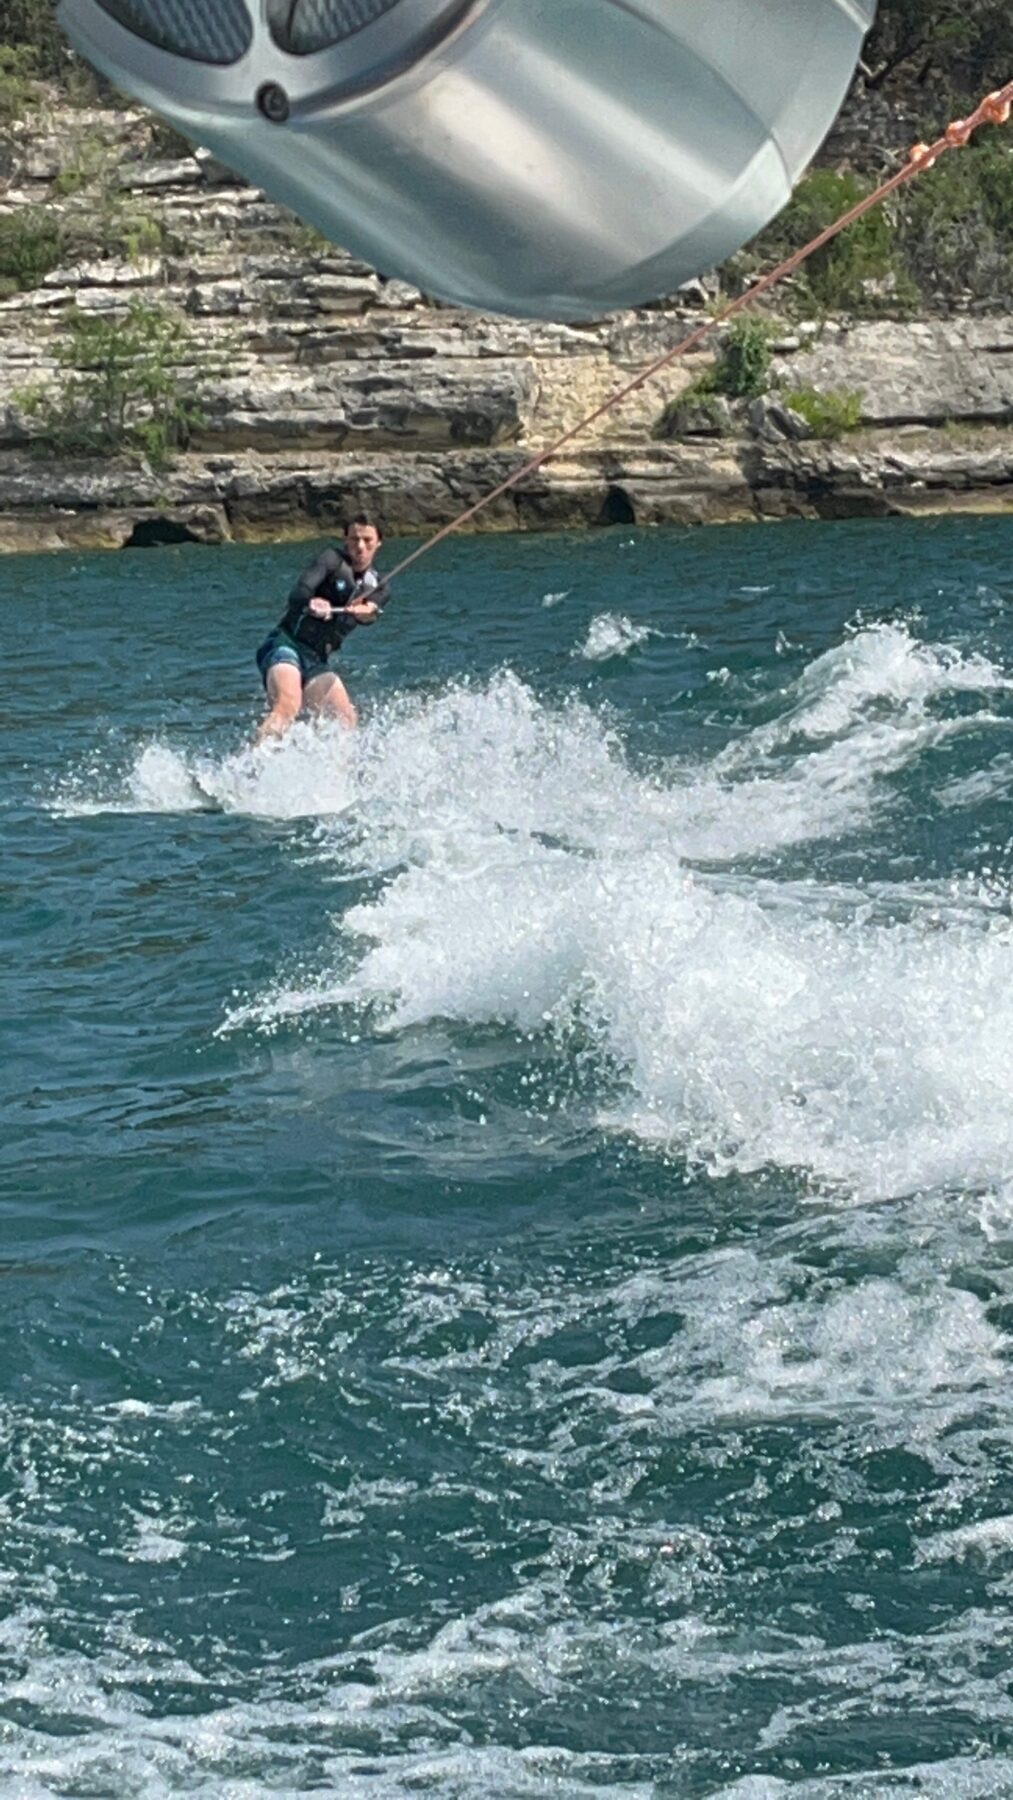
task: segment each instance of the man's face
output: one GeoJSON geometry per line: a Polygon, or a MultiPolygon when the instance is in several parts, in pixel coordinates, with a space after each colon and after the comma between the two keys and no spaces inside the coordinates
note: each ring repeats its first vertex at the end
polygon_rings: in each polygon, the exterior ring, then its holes
{"type": "Polygon", "coordinates": [[[353,569],[358,573],[365,571],[370,565],[380,545],[380,535],[374,525],[362,525],[353,522],[347,529],[345,541],[345,549],[353,569]]]}

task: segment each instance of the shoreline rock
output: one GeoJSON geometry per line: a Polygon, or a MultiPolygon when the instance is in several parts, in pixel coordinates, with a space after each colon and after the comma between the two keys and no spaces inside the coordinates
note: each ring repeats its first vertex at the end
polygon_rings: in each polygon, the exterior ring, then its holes
{"type": "MultiPolygon", "coordinates": [[[[900,435],[864,430],[832,443],[813,439],[770,442],[744,437],[688,443],[606,445],[560,459],[496,502],[484,516],[485,531],[568,530],[611,525],[711,524],[801,518],[900,517],[949,512],[1013,513],[1013,431],[986,425],[963,433],[927,428],[900,435]]],[[[500,451],[392,453],[386,456],[287,452],[181,456],[172,471],[156,474],[130,461],[48,463],[44,494],[39,493],[39,462],[27,451],[2,450],[0,454],[0,552],[121,548],[188,541],[214,543],[304,539],[333,533],[357,504],[375,509],[393,535],[425,534],[448,522],[517,467],[517,455],[500,451]]]]}

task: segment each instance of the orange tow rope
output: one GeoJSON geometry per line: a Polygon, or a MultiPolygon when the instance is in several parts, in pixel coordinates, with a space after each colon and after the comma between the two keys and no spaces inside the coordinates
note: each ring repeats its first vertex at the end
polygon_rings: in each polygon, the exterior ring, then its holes
{"type": "Polygon", "coordinates": [[[904,167],[777,267],[756,281],[748,290],[651,363],[577,423],[441,529],[395,567],[385,579],[388,584],[401,575],[420,558],[549,461],[567,444],[630,396],[671,363],[691,351],[711,333],[797,269],[812,254],[918,174],[930,168],[945,152],[966,145],[974,131],[984,124],[1004,124],[1009,120],[1013,103],[1013,80],[987,96],[968,118],[952,122],[941,137],[931,145],[915,144],[904,167]]]}

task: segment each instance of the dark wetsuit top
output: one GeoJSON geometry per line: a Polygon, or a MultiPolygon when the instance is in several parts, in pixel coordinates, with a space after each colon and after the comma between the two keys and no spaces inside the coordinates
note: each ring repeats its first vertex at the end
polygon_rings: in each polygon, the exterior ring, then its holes
{"type": "Polygon", "coordinates": [[[277,628],[324,663],[360,622],[342,613],[328,619],[314,617],[308,610],[308,602],[314,597],[322,597],[335,607],[344,607],[356,601],[373,601],[381,610],[390,596],[375,570],[369,568],[362,577],[357,576],[342,551],[334,547],[325,550],[302,574],[290,593],[287,609],[277,628]]]}

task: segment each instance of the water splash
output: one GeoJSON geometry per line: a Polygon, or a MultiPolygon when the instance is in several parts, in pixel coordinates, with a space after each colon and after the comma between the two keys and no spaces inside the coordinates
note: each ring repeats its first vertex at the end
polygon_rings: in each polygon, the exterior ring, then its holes
{"type": "Polygon", "coordinates": [[[364,734],[364,777],[353,843],[345,831],[323,852],[381,880],[378,891],[343,916],[344,964],[296,991],[285,987],[232,1011],[226,1025],[261,1023],[335,1003],[380,1011],[391,1030],[442,1020],[592,1040],[603,1072],[620,1079],[624,1098],[607,1106],[602,1121],[721,1172],[803,1168],[818,1182],[868,1197],[963,1181],[988,1185],[1013,1171],[1013,1119],[1008,1104],[1008,1069],[1013,1059],[1013,939],[1006,916],[983,890],[898,882],[883,892],[757,880],[739,868],[743,856],[856,831],[889,802],[885,780],[952,733],[982,725],[984,710],[938,718],[928,702],[956,693],[988,697],[1009,683],[988,660],[918,643],[905,628],[872,626],[805,669],[775,720],[748,733],[713,760],[644,773],[632,765],[618,736],[580,703],[550,709],[509,674],[482,688],[459,687],[376,718],[364,734]],[[686,863],[702,856],[725,869],[695,874],[686,863]],[[349,967],[348,932],[363,945],[349,967]]]}
{"type": "Polygon", "coordinates": [[[659,634],[654,628],[636,623],[623,614],[604,613],[592,620],[584,641],[575,653],[586,660],[598,662],[626,656],[633,649],[659,634]]]}
{"type": "Polygon", "coordinates": [[[265,818],[287,819],[338,814],[353,804],[356,794],[355,756],[351,736],[341,725],[330,722],[298,722],[284,738],[215,758],[202,752],[183,751],[160,739],[143,744],[124,768],[95,767],[70,773],[49,805],[64,816],[85,816],[106,813],[185,813],[211,810],[265,818]]]}

